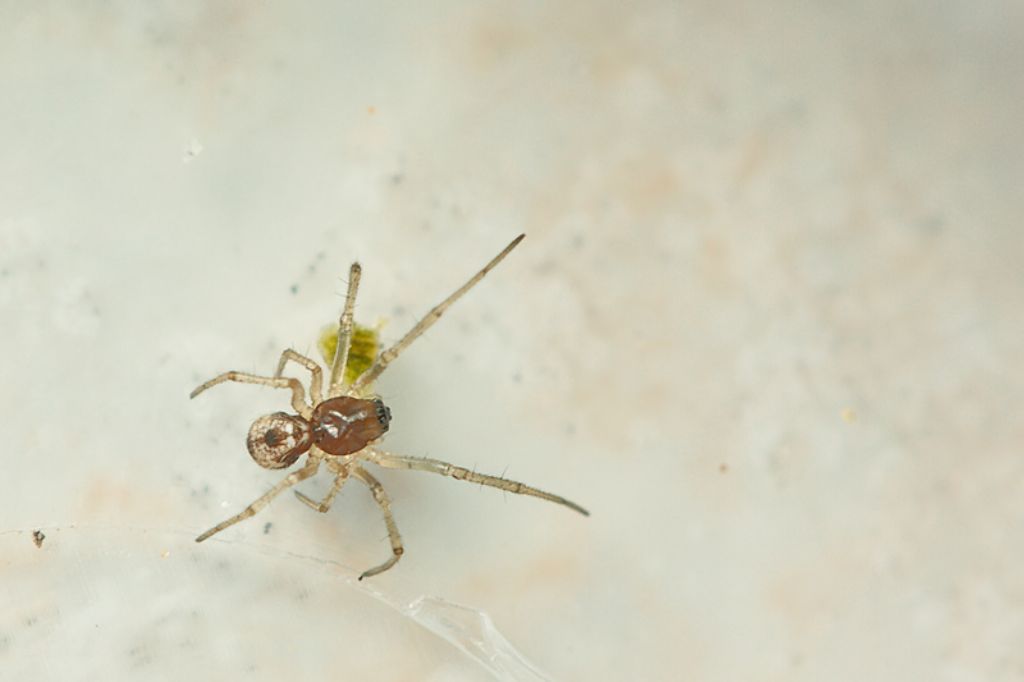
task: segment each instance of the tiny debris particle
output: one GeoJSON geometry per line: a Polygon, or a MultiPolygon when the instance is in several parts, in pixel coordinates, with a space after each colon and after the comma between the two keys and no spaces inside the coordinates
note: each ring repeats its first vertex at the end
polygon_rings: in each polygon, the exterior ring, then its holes
{"type": "Polygon", "coordinates": [[[161,558],[165,559],[169,557],[170,555],[170,551],[165,549],[160,554],[161,558]]]}
{"type": "Polygon", "coordinates": [[[192,139],[185,150],[182,160],[187,163],[196,158],[201,154],[204,148],[202,144],[196,139],[192,139]]]}
{"type": "Polygon", "coordinates": [[[271,522],[267,522],[264,526],[263,531],[264,535],[270,534],[269,533],[273,525],[271,522]]]}
{"type": "Polygon", "coordinates": [[[857,413],[851,408],[844,408],[841,412],[841,418],[847,423],[853,423],[857,421],[858,417],[857,413]]]}
{"type": "Polygon", "coordinates": [[[719,466],[719,472],[723,474],[727,473],[729,470],[729,465],[726,463],[721,463],[719,466]]]}
{"type": "Polygon", "coordinates": [[[39,530],[35,530],[32,534],[33,541],[37,548],[41,548],[46,536],[39,530]]]}

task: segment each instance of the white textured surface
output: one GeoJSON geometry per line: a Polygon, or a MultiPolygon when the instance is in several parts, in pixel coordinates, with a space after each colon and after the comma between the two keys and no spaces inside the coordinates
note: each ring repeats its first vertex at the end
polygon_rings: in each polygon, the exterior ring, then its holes
{"type": "Polygon", "coordinates": [[[348,584],[348,575],[385,557],[382,523],[365,490],[353,485],[323,518],[285,497],[220,541],[196,547],[190,537],[252,500],[278,477],[251,464],[242,442],[251,417],[286,405],[274,392],[233,385],[188,402],[194,384],[224,369],[269,371],[282,346],[311,351],[318,328],[336,316],[348,262],[363,261],[362,320],[385,318],[392,339],[521,230],[530,235],[519,250],[388,372],[379,387],[395,413],[390,450],[445,458],[548,488],[592,508],[592,517],[415,473],[384,472],[408,555],[371,587],[393,595],[432,595],[483,609],[525,657],[557,679],[1012,680],[1024,678],[1024,383],[1021,370],[1024,147],[1024,19],[1018,3],[703,3],[348,4],[110,3],[97,8],[9,3],[0,7],[0,354],[0,668],[20,679],[479,679],[484,673],[454,649],[348,584]],[[49,537],[38,551],[26,531],[42,527],[49,537]]]}

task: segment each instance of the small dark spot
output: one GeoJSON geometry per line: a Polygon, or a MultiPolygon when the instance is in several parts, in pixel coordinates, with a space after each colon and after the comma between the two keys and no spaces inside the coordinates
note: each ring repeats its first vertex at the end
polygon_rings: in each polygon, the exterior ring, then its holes
{"type": "Polygon", "coordinates": [[[521,383],[523,378],[521,372],[517,372],[513,374],[512,378],[513,382],[517,383],[521,383]]]}
{"type": "Polygon", "coordinates": [[[390,177],[390,181],[392,185],[396,186],[401,184],[404,180],[404,174],[400,173],[395,173],[390,177]]]}
{"type": "Polygon", "coordinates": [[[729,470],[729,465],[726,463],[721,463],[719,466],[719,472],[723,474],[727,473],[729,470]]]}
{"type": "Polygon", "coordinates": [[[41,548],[46,536],[39,530],[35,530],[32,534],[33,541],[37,548],[41,548]]]}
{"type": "Polygon", "coordinates": [[[293,284],[290,288],[290,293],[295,296],[298,292],[299,288],[297,284],[293,284]]]}
{"type": "Polygon", "coordinates": [[[263,530],[263,534],[265,535],[269,534],[270,531],[272,527],[272,522],[268,522],[264,524],[263,530]]]}
{"type": "Polygon", "coordinates": [[[272,448],[280,444],[282,440],[277,430],[273,429],[269,429],[266,433],[264,437],[265,442],[267,446],[272,448]]]}

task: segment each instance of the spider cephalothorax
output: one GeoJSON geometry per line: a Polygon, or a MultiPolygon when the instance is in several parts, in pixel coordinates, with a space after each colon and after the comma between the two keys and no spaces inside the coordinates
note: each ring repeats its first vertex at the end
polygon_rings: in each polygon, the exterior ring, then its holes
{"type": "Polygon", "coordinates": [[[319,448],[329,454],[337,456],[352,454],[361,450],[384,435],[390,425],[390,411],[380,399],[362,399],[345,396],[341,396],[323,401],[314,408],[311,422],[314,441],[319,448]]]}
{"type": "Polygon", "coordinates": [[[326,512],[348,477],[353,476],[368,486],[383,513],[392,549],[392,557],[380,565],[363,572],[360,579],[383,572],[395,564],[405,551],[390,510],[390,499],[379,482],[361,464],[365,461],[387,468],[427,471],[555,502],[585,515],[590,513],[571,501],[512,480],[480,474],[439,460],[402,456],[379,450],[372,446],[389,430],[391,411],[379,398],[366,397],[369,387],[384,370],[409,345],[440,318],[447,308],[477,283],[524,238],[520,235],[465,284],[434,308],[399,341],[376,357],[368,368],[350,381],[346,381],[346,372],[353,331],[353,310],[361,274],[358,262],[351,266],[345,305],[340,319],[336,349],[331,367],[327,397],[322,396],[323,370],[315,361],[290,349],[283,351],[274,376],[268,377],[238,372],[226,372],[202,384],[192,392],[191,398],[218,384],[231,381],[289,389],[295,414],[278,412],[260,417],[253,422],[247,438],[247,447],[254,460],[264,468],[279,469],[290,467],[305,453],[308,461],[241,512],[215,526],[195,539],[200,542],[259,511],[283,490],[315,474],[322,464],[335,474],[334,485],[319,504],[297,491],[298,499],[318,511],[326,512]],[[309,403],[306,402],[305,388],[298,379],[282,375],[289,359],[310,371],[309,403]]]}

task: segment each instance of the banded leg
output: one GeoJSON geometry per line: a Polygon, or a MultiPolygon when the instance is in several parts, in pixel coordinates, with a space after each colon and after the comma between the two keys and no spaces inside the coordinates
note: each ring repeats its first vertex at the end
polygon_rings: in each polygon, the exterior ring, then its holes
{"type": "Polygon", "coordinates": [[[311,408],[306,404],[304,389],[299,379],[284,377],[266,377],[233,371],[228,371],[202,384],[190,393],[190,398],[194,398],[203,392],[214,386],[228,381],[269,386],[276,388],[289,388],[292,392],[291,404],[296,411],[308,419],[312,413],[311,408]]]}
{"type": "Polygon", "coordinates": [[[365,571],[359,576],[359,580],[379,574],[394,566],[404,553],[401,537],[390,510],[390,500],[379,481],[362,467],[356,466],[352,470],[352,475],[364,482],[370,489],[375,500],[382,511],[387,529],[392,550],[392,557],[380,565],[365,571]]]}
{"type": "Polygon", "coordinates": [[[286,349],[281,356],[274,377],[281,378],[287,361],[290,360],[308,369],[311,375],[309,393],[311,402],[314,407],[322,401],[322,370],[318,363],[292,349],[286,349]]]}
{"type": "Polygon", "coordinates": [[[438,460],[396,455],[369,448],[364,450],[369,460],[385,468],[425,471],[496,488],[512,493],[532,496],[562,505],[588,517],[590,513],[582,507],[564,498],[526,485],[520,482],[494,476],[479,474],[459,466],[438,460]]]}
{"type": "Polygon", "coordinates": [[[315,474],[319,468],[320,460],[311,457],[305,466],[284,478],[268,492],[258,498],[243,511],[211,528],[196,538],[196,542],[202,542],[217,533],[233,525],[254,515],[264,508],[275,497],[287,488],[315,474]]]}
{"type": "Polygon", "coordinates": [[[350,266],[348,286],[344,307],[339,322],[339,330],[335,355],[331,368],[329,392],[329,397],[336,397],[341,395],[345,392],[344,379],[351,343],[354,320],[354,306],[361,277],[361,267],[357,261],[350,266]]]}
{"type": "Polygon", "coordinates": [[[318,503],[301,492],[297,490],[294,493],[298,499],[311,508],[318,512],[325,513],[330,509],[334,499],[346,481],[349,474],[348,470],[344,470],[337,475],[330,490],[324,498],[318,503]]]}
{"type": "Polygon", "coordinates": [[[372,383],[384,370],[395,359],[417,338],[430,328],[445,312],[448,308],[474,286],[518,245],[524,239],[525,233],[515,239],[468,281],[447,298],[435,307],[401,339],[391,347],[382,352],[372,366],[361,375],[351,386],[349,393],[354,395],[362,388],[372,383]]]}

